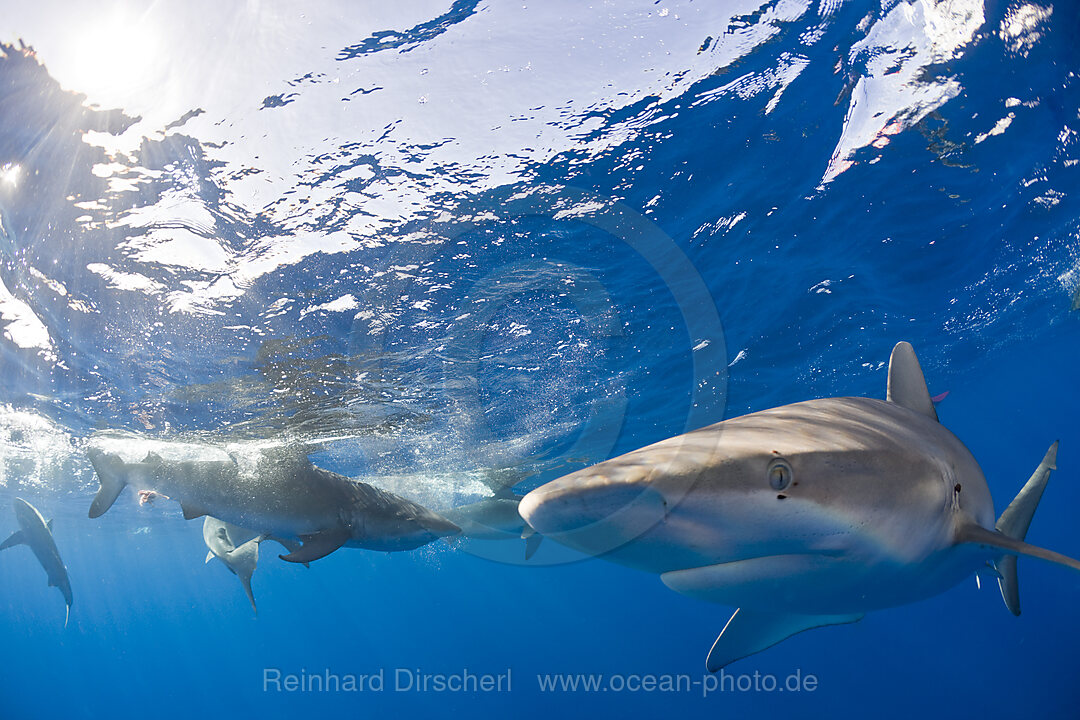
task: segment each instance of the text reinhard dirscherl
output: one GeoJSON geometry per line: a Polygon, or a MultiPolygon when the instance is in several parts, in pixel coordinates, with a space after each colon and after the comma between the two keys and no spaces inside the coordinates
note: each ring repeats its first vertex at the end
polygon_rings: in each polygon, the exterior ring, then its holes
{"type": "MultiPolygon", "coordinates": [[[[513,692],[511,668],[499,673],[478,673],[465,669],[452,672],[429,673],[417,668],[399,668],[381,668],[367,674],[336,673],[328,669],[313,672],[301,667],[300,671],[286,672],[278,668],[263,668],[262,687],[264,692],[311,694],[328,693],[388,692],[409,693],[498,693],[513,692]]],[[[811,693],[818,689],[818,677],[798,669],[785,677],[757,672],[735,675],[722,670],[718,673],[694,677],[688,674],[542,674],[535,676],[541,693],[587,693],[604,692],[627,693],[700,693],[702,697],[725,692],[796,692],[811,693]]]]}
{"type": "Polygon", "coordinates": [[[395,668],[389,672],[383,667],[369,674],[335,673],[327,669],[320,672],[310,672],[303,668],[298,672],[287,673],[277,668],[263,668],[263,692],[309,693],[368,692],[419,692],[484,693],[512,691],[512,674],[508,667],[504,673],[475,673],[467,669],[446,673],[428,673],[412,668],[395,668]]]}

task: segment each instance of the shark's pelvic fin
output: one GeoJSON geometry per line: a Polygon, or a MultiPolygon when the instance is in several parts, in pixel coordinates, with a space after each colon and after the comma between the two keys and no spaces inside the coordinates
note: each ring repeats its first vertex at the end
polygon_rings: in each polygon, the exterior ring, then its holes
{"type": "Polygon", "coordinates": [[[288,554],[278,556],[283,560],[296,563],[307,563],[322,558],[340,548],[350,537],[350,531],[343,526],[326,530],[316,534],[302,536],[303,543],[302,547],[288,554]]]}
{"type": "Polygon", "coordinates": [[[900,341],[894,348],[890,357],[887,386],[887,400],[903,407],[931,418],[936,421],[938,417],[925,380],[920,364],[910,343],[900,341]]]}
{"type": "Polygon", "coordinates": [[[836,615],[803,615],[757,612],[740,607],[731,617],[710,650],[706,662],[709,672],[715,672],[735,661],[766,649],[797,633],[817,627],[858,622],[864,614],[836,615]]]}
{"type": "MultiPolygon", "coordinates": [[[[1056,469],[1057,441],[1055,441],[1048,450],[1040,464],[1018,494],[1000,516],[995,526],[998,531],[1017,540],[1024,540],[1036,509],[1041,499],[1051,472],[1056,469]]],[[[1017,555],[1006,554],[993,563],[999,575],[998,581],[1003,600],[1011,613],[1018,616],[1021,613],[1017,572],[1017,555]]]]}
{"type": "Polygon", "coordinates": [[[124,469],[123,464],[116,456],[107,454],[91,449],[88,453],[100,483],[100,488],[92,503],[88,514],[90,518],[96,518],[102,515],[110,508],[126,485],[122,473],[124,469]]]}
{"type": "Polygon", "coordinates": [[[26,543],[25,537],[21,529],[16,531],[0,545],[0,551],[17,545],[26,543]]]}
{"type": "Polygon", "coordinates": [[[523,536],[525,540],[525,560],[528,561],[535,554],[539,547],[544,537],[540,534],[533,531],[531,533],[527,534],[523,532],[523,536]]]}

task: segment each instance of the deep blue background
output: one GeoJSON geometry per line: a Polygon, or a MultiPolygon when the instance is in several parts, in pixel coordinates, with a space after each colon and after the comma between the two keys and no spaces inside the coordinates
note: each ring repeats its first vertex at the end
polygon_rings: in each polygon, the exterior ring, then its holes
{"type": "MultiPolygon", "coordinates": [[[[275,561],[268,547],[253,581],[260,614],[254,618],[237,582],[219,562],[204,566],[200,522],[184,522],[173,506],[137,508],[127,499],[95,522],[84,517],[95,484],[77,452],[66,477],[41,486],[12,479],[0,491],[0,536],[15,528],[9,498],[20,494],[56,520],[55,536],[71,575],[76,603],[65,631],[60,598],[24,547],[0,554],[0,717],[6,719],[226,715],[245,717],[447,715],[530,717],[699,713],[728,717],[1077,717],[1080,575],[1030,559],[1019,561],[1023,615],[1011,618],[992,585],[977,593],[973,579],[932,600],[870,615],[858,624],[807,632],[730,668],[732,673],[814,674],[819,688],[811,693],[540,693],[535,676],[542,673],[704,673],[704,657],[731,610],[680,597],[653,576],[592,559],[540,568],[493,562],[442,543],[395,556],[346,549],[304,569],[275,561]],[[512,693],[263,693],[261,676],[267,667],[339,675],[418,667],[424,672],[513,673],[512,693]]],[[[1076,9],[1059,3],[1040,40],[1025,54],[1006,51],[993,32],[1017,4],[989,2],[980,41],[939,71],[959,81],[961,93],[880,150],[860,150],[857,164],[823,188],[817,187],[843,124],[850,68],[834,71],[873,4],[844,4],[813,49],[799,45],[793,29],[740,61],[739,72],[765,68],[785,49],[809,54],[809,66],[767,115],[766,96],[687,105],[731,78],[706,77],[685,96],[660,102],[666,117],[596,158],[571,149],[530,169],[531,177],[471,199],[474,207],[498,211],[517,190],[565,184],[644,214],[692,261],[721,315],[730,370],[726,403],[703,411],[710,421],[816,396],[884,395],[887,354],[898,339],[914,343],[933,393],[950,392],[938,409],[942,421],[967,444],[983,468],[1000,513],[1054,440],[1061,439],[1058,465],[1027,540],[1071,555],[1080,554],[1074,519],[1080,500],[1080,426],[1076,421],[1080,313],[1069,311],[1080,255],[1076,9]],[[974,143],[1004,112],[1004,98],[1032,99],[1003,135],[974,143]],[[730,233],[711,230],[710,223],[746,211],[730,233]],[[1062,194],[1056,205],[1037,202],[1050,188],[1062,194]]],[[[385,337],[360,336],[351,315],[288,314],[264,324],[285,346],[273,366],[254,339],[225,329],[235,318],[194,320],[161,312],[156,299],[120,294],[83,270],[87,261],[121,257],[119,236],[82,233],[33,202],[5,208],[5,223],[19,230],[18,257],[1,262],[5,284],[44,318],[69,368],[45,370],[4,340],[0,404],[40,412],[80,439],[98,426],[139,429],[130,408],[145,401],[160,429],[232,431],[238,437],[341,426],[362,436],[370,407],[394,418],[407,465],[468,457],[471,448],[438,439],[461,431],[446,412],[444,379],[455,374],[454,317],[471,307],[478,282],[513,263],[528,261],[537,274],[495,299],[501,312],[479,336],[488,359],[476,369],[479,407],[498,440],[532,439],[545,478],[585,461],[563,456],[575,433],[545,431],[556,420],[581,423],[595,399],[618,389],[627,401],[613,455],[683,431],[692,394],[691,343],[680,308],[648,262],[609,235],[583,223],[541,216],[483,222],[454,233],[419,218],[400,230],[433,229],[464,245],[378,248],[340,256],[316,255],[260,279],[228,310],[253,317],[278,294],[295,291],[322,303],[349,292],[367,302],[385,290],[370,272],[425,257],[418,281],[435,309],[410,311],[385,337]],[[575,307],[550,291],[543,259],[575,265],[601,283],[622,333],[599,341],[573,324],[575,307]],[[93,299],[102,317],[86,318],[59,305],[24,269],[50,265],[73,293],[93,299]],[[358,388],[353,369],[386,371],[386,385],[358,388]],[[512,321],[528,325],[529,336],[501,333],[512,321]],[[271,393],[281,387],[313,391],[313,398],[271,393]]],[[[88,159],[65,153],[75,134],[33,128],[125,121],[116,114],[74,117],[79,98],[58,91],[37,61],[16,61],[11,50],[0,65],[0,158],[54,170],[72,165],[70,183],[97,197],[88,159]]],[[[220,204],[222,231],[272,232],[263,219],[238,217],[206,179],[205,201],[220,204]]],[[[143,149],[142,165],[185,155],[197,140],[174,137],[143,149]]],[[[358,474],[376,466],[365,454],[328,454],[330,468],[358,474]]],[[[605,128],[648,111],[647,103],[605,114],[605,128]]],[[[453,23],[480,22],[459,2],[453,23]]],[[[476,450],[478,461],[498,460],[500,450],[476,450]]],[[[144,202],[160,200],[161,188],[148,188],[144,202]]],[[[549,542],[537,559],[560,557],[549,542]]]]}

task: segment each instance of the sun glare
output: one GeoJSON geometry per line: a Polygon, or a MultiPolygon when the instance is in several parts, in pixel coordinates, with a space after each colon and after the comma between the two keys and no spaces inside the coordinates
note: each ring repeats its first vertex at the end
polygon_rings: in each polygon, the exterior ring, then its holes
{"type": "Polygon", "coordinates": [[[161,81],[160,37],[153,25],[144,18],[134,17],[122,12],[117,12],[101,17],[81,29],[68,47],[62,62],[55,62],[52,69],[59,82],[68,90],[86,94],[88,102],[104,108],[141,106],[150,101],[147,96],[155,92],[161,81]]]}
{"type": "Polygon", "coordinates": [[[17,185],[21,169],[19,165],[12,163],[7,163],[0,166],[0,181],[3,185],[13,187],[17,185]]]}

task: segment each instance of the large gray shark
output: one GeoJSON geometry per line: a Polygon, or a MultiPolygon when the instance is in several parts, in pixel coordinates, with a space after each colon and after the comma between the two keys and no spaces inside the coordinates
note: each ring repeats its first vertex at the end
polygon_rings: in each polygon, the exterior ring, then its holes
{"type": "Polygon", "coordinates": [[[917,359],[909,343],[898,343],[890,359],[887,400],[848,397],[811,400],[738,417],[639,449],[548,483],[525,495],[519,512],[537,531],[569,546],[620,563],[660,574],[667,587],[689,596],[737,607],[706,658],[709,671],[767,648],[796,633],[818,626],[856,622],[868,611],[900,605],[937,595],[982,568],[997,575],[1007,608],[1019,615],[1016,554],[1030,555],[1080,570],[1077,560],[1022,542],[1056,459],[1057,442],[1050,448],[1036,472],[995,524],[993,501],[980,467],[965,446],[939,422],[917,359]]]}
{"type": "Polygon", "coordinates": [[[60,556],[51,531],[53,521],[46,522],[38,510],[21,498],[15,498],[13,504],[16,517],[20,528],[0,545],[0,551],[23,543],[28,545],[46,572],[49,586],[58,588],[64,597],[66,605],[65,628],[67,625],[73,598],[68,574],[60,556]]]}
{"type": "Polygon", "coordinates": [[[143,439],[135,435],[116,432],[92,435],[86,451],[101,484],[88,515],[95,519],[109,509],[125,486],[159,492],[179,502],[186,520],[209,515],[257,533],[303,540],[303,547],[281,557],[287,561],[303,563],[316,560],[344,546],[389,551],[410,550],[461,531],[456,525],[422,506],[375,487],[314,466],[302,453],[279,451],[230,452],[218,446],[199,443],[171,443],[143,439]]]}

